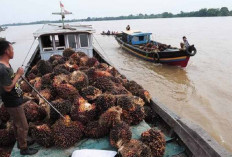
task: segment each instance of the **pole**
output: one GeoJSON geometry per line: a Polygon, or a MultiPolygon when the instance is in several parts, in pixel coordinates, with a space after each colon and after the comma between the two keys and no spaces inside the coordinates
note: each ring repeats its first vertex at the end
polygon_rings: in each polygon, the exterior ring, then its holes
{"type": "Polygon", "coordinates": [[[37,90],[28,82],[26,78],[22,76],[21,78],[35,91],[44,101],[45,99],[45,102],[49,104],[61,117],[65,119],[65,118],[53,105],[45,98],[40,94],[38,90],[37,90]]]}

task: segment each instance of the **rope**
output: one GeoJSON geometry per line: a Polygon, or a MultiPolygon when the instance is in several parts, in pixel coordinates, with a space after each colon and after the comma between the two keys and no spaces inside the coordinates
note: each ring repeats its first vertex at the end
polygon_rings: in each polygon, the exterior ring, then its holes
{"type": "Polygon", "coordinates": [[[39,91],[34,88],[27,80],[26,78],[22,76],[21,78],[35,91],[42,99],[46,101],[46,103],[50,105],[61,117],[65,119],[64,115],[61,114],[49,101],[39,93],[39,91]]]}
{"type": "Polygon", "coordinates": [[[22,64],[22,68],[23,67],[27,57],[28,57],[29,54],[33,45],[34,45],[34,43],[37,38],[34,38],[34,40],[30,47],[30,48],[22,64]]]}

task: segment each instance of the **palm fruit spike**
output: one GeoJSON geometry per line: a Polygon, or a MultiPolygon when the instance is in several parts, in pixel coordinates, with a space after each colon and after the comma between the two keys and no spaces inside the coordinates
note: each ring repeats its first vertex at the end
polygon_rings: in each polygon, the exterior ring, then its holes
{"type": "Polygon", "coordinates": [[[107,111],[101,115],[99,119],[99,124],[105,126],[109,128],[112,128],[114,124],[119,123],[121,122],[121,118],[122,110],[119,106],[114,106],[110,108],[107,111]]]}
{"type": "Polygon", "coordinates": [[[71,48],[66,48],[63,52],[63,56],[67,58],[68,58],[73,54],[76,52],[71,48]]]}
{"type": "Polygon", "coordinates": [[[95,101],[95,103],[97,107],[97,109],[99,113],[99,115],[103,113],[108,109],[113,106],[115,106],[116,102],[116,97],[114,95],[110,94],[103,94],[99,96],[98,96],[95,101]]]}
{"type": "Polygon", "coordinates": [[[88,86],[89,82],[88,83],[88,78],[86,74],[80,71],[74,71],[74,72],[70,74],[70,78],[69,83],[71,84],[79,90],[81,90],[83,88],[88,86]]]}
{"type": "Polygon", "coordinates": [[[33,101],[27,101],[27,102],[23,104],[26,117],[29,122],[32,122],[42,120],[47,116],[47,114],[44,108],[39,106],[33,101]]]}
{"type": "MultiPolygon", "coordinates": [[[[60,98],[58,99],[57,99],[51,102],[54,107],[63,115],[69,114],[71,110],[72,103],[68,100],[65,100],[60,98]]],[[[50,108],[50,119],[55,120],[56,120],[61,116],[52,108],[50,108]]]]}
{"type": "Polygon", "coordinates": [[[166,144],[165,140],[164,135],[160,130],[155,130],[157,129],[153,128],[151,129],[150,129],[146,131],[141,134],[141,141],[146,144],[146,145],[150,147],[152,154],[152,156],[158,157],[162,157],[164,155],[165,149],[165,144],[166,144]]]}
{"type": "Polygon", "coordinates": [[[7,122],[10,118],[10,116],[3,104],[1,105],[0,106],[0,120],[3,122],[7,122]]]}
{"type": "Polygon", "coordinates": [[[36,142],[41,145],[45,147],[49,147],[53,145],[54,144],[53,139],[53,134],[50,127],[46,124],[42,124],[38,125],[32,124],[31,126],[30,124],[30,129],[31,135],[36,142]]]}
{"type": "Polygon", "coordinates": [[[12,123],[8,122],[7,121],[6,128],[4,128],[0,129],[0,147],[10,146],[14,144],[16,140],[14,135],[14,131],[12,123]]]}
{"type": "Polygon", "coordinates": [[[50,62],[42,60],[40,60],[37,64],[38,72],[43,75],[48,74],[46,73],[51,73],[53,69],[52,70],[52,66],[50,62]]]}
{"type": "Polygon", "coordinates": [[[89,101],[95,100],[96,98],[102,94],[102,91],[99,89],[92,86],[87,86],[89,87],[86,87],[81,90],[81,94],[83,97],[89,101]]]}
{"type": "Polygon", "coordinates": [[[74,98],[79,96],[79,94],[76,88],[70,84],[66,83],[68,84],[60,84],[55,86],[55,89],[59,97],[64,99],[68,99],[68,100],[72,101],[74,98]]]}
{"type": "Polygon", "coordinates": [[[154,157],[151,155],[151,151],[149,147],[142,142],[138,140],[133,139],[131,140],[130,141],[130,142],[123,144],[118,150],[119,154],[123,157],[154,157]]]}
{"type": "Polygon", "coordinates": [[[96,77],[94,80],[93,87],[94,85],[97,89],[98,88],[104,92],[108,91],[112,91],[114,88],[114,84],[109,78],[105,77],[96,77]]]}
{"type": "Polygon", "coordinates": [[[107,135],[108,135],[109,131],[109,128],[106,127],[102,125],[100,125],[98,121],[90,121],[85,127],[84,132],[86,137],[91,138],[101,138],[107,135]]]}
{"type": "Polygon", "coordinates": [[[70,78],[69,75],[61,74],[57,75],[56,75],[53,80],[53,86],[55,87],[60,85],[58,84],[63,84],[68,83],[70,78]]]}
{"type": "Polygon", "coordinates": [[[76,143],[80,141],[83,136],[83,125],[79,122],[75,121],[71,121],[70,117],[68,116],[66,116],[63,120],[63,118],[58,120],[52,127],[52,130],[54,138],[54,142],[55,146],[63,148],[67,148],[72,146],[76,143]]]}
{"type": "Polygon", "coordinates": [[[71,109],[71,113],[70,113],[72,120],[76,120],[82,122],[84,124],[85,124],[90,121],[94,120],[96,115],[96,108],[95,104],[91,104],[87,102],[84,98],[81,97],[74,99],[74,103],[71,109]]]}
{"type": "Polygon", "coordinates": [[[131,140],[132,134],[131,130],[130,129],[129,125],[124,122],[119,122],[121,123],[116,123],[112,128],[110,131],[110,143],[113,147],[120,148],[123,144],[127,143],[131,140]]]}

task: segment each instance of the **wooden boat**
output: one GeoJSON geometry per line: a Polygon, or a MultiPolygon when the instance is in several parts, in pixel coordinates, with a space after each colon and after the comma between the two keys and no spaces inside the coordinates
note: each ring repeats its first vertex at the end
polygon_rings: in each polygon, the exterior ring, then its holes
{"type": "MultiPolygon", "coordinates": [[[[166,154],[163,156],[169,156],[184,157],[188,156],[190,157],[194,156],[199,157],[209,157],[230,156],[232,155],[228,152],[212,138],[200,127],[185,119],[179,117],[172,112],[154,98],[152,98],[151,103],[152,108],[157,117],[157,121],[155,123],[150,125],[156,127],[164,132],[166,136],[166,154]]],[[[99,60],[97,61],[103,62],[110,65],[110,61],[106,59],[102,53],[92,46],[92,35],[94,31],[91,26],[77,26],[79,27],[70,26],[63,29],[62,27],[53,25],[47,25],[42,28],[44,29],[39,30],[34,34],[35,38],[38,38],[39,44],[32,56],[27,66],[26,73],[30,70],[32,66],[36,64],[40,59],[47,60],[51,55],[58,54],[62,54],[63,50],[70,47],[76,51],[80,51],[85,52],[88,56],[92,57],[93,56],[99,60]]],[[[52,150],[50,153],[54,151],[60,151],[59,153],[55,152],[55,156],[63,156],[64,151],[56,150],[52,150]]],[[[15,148],[11,154],[16,156],[20,152],[15,148]]],[[[44,150],[41,147],[40,152],[48,152],[48,149],[44,150]]],[[[91,149],[97,147],[98,143],[97,141],[91,149]]],[[[75,148],[78,149],[79,146],[75,148]]]]}
{"type": "Polygon", "coordinates": [[[136,56],[147,61],[158,63],[173,65],[177,66],[186,67],[190,58],[190,56],[194,56],[196,54],[196,50],[193,44],[186,49],[182,48],[178,49],[179,48],[172,47],[169,45],[163,44],[156,41],[151,41],[150,37],[152,33],[144,33],[140,31],[135,31],[131,30],[129,31],[125,31],[115,36],[115,38],[119,44],[123,49],[136,56]]]}

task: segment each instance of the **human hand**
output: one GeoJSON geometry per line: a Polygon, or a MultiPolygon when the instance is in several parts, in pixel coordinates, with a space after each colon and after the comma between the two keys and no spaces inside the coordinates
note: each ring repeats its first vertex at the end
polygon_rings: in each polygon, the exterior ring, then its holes
{"type": "Polygon", "coordinates": [[[21,67],[19,67],[17,71],[16,75],[22,76],[24,73],[24,69],[21,67]]]}

